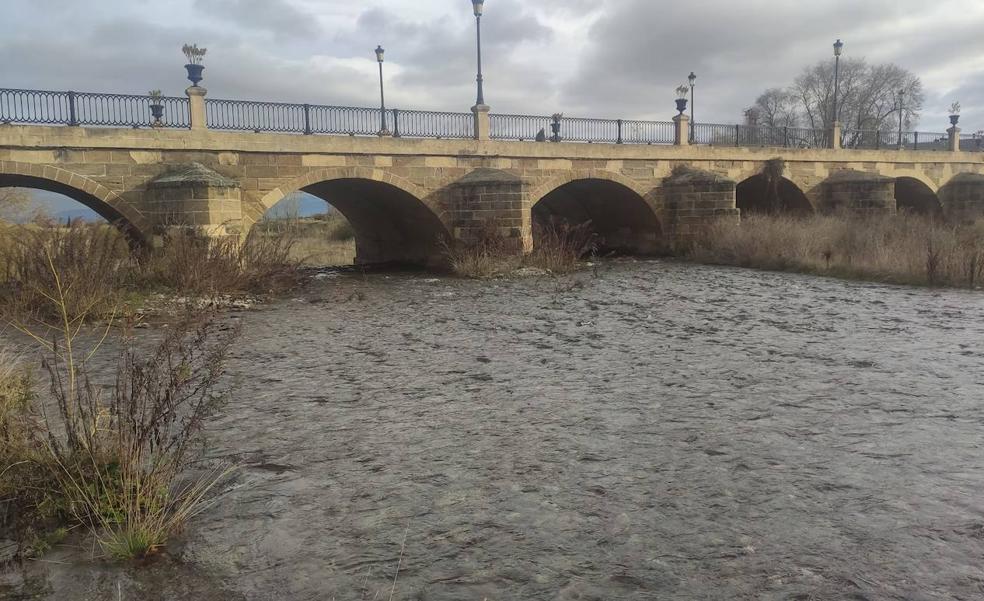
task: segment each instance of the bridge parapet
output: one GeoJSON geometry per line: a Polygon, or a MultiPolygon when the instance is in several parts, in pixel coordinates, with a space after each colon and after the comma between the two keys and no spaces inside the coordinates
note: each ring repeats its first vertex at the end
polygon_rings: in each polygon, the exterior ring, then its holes
{"type": "Polygon", "coordinates": [[[461,138],[555,142],[572,141],[597,144],[698,145],[741,147],[811,148],[854,149],[892,147],[903,149],[961,152],[960,131],[955,125],[948,133],[900,132],[893,143],[890,135],[866,131],[841,132],[838,125],[834,132],[818,129],[757,125],[691,124],[683,112],[669,121],[564,117],[558,114],[553,117],[492,114],[489,106],[473,106],[470,113],[351,107],[228,99],[207,99],[207,89],[195,85],[186,90],[187,99],[119,94],[37,90],[0,89],[0,123],[147,128],[208,129],[312,135],[377,136],[412,137],[446,139],[461,138]],[[392,131],[382,131],[377,124],[387,121],[393,124],[392,131]]]}

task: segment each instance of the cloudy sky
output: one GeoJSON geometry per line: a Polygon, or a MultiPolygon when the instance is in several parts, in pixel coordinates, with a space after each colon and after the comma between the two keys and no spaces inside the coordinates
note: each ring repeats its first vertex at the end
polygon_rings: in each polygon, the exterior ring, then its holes
{"type": "MultiPolygon", "coordinates": [[[[963,130],[984,129],[984,3],[980,0],[720,0],[487,0],[483,31],[487,102],[495,111],[580,116],[666,119],[673,115],[673,90],[693,70],[698,74],[697,119],[706,122],[734,123],[762,89],[789,83],[803,66],[832,56],[831,42],[842,37],[846,55],[895,62],[922,77],[928,95],[920,130],[941,131],[947,127],[947,108],[954,99],[964,104],[963,130]]],[[[470,0],[3,0],[5,17],[0,22],[2,86],[139,93],[160,87],[166,94],[180,95],[186,86],[181,45],[190,41],[209,48],[204,83],[212,97],[373,106],[379,99],[374,47],[381,43],[387,50],[387,100],[391,107],[466,111],[474,102],[474,25],[470,0]]]]}

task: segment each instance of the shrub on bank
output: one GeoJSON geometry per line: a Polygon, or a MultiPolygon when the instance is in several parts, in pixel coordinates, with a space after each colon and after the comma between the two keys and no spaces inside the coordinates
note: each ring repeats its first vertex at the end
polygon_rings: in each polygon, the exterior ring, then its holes
{"type": "Polygon", "coordinates": [[[984,275],[984,222],[969,224],[953,224],[930,218],[905,214],[865,218],[847,214],[803,217],[749,215],[738,226],[731,222],[722,222],[709,228],[692,247],[684,251],[684,256],[699,262],[788,271],[797,271],[901,284],[976,288],[981,286],[984,275]]]}
{"type": "Polygon", "coordinates": [[[241,243],[238,239],[206,237],[191,230],[174,230],[164,237],[159,247],[135,253],[130,250],[124,237],[112,226],[77,224],[66,228],[7,227],[0,231],[0,309],[8,318],[49,320],[55,318],[48,294],[58,284],[64,293],[64,300],[70,313],[95,318],[106,317],[127,298],[153,291],[169,291],[179,295],[204,295],[275,292],[295,287],[299,276],[299,262],[290,257],[295,238],[288,233],[278,236],[251,234],[241,243]]]}
{"type": "Polygon", "coordinates": [[[94,337],[80,333],[85,316],[73,313],[57,277],[55,287],[46,293],[61,328],[36,332],[31,324],[12,324],[41,347],[51,386],[51,399],[40,399],[32,394],[29,380],[16,361],[5,362],[0,371],[0,493],[0,538],[7,531],[22,540],[21,555],[38,553],[74,526],[88,526],[106,555],[118,558],[141,557],[156,550],[207,504],[210,491],[227,472],[214,470],[187,480],[186,472],[199,457],[201,433],[206,419],[215,412],[224,398],[216,390],[235,331],[222,333],[207,315],[190,316],[171,326],[151,353],[138,352],[125,327],[119,341],[121,348],[109,389],[97,386],[88,362],[112,328],[111,324],[94,337]]]}
{"type": "Polygon", "coordinates": [[[545,270],[552,273],[568,273],[576,270],[581,266],[583,258],[597,252],[598,238],[588,223],[573,225],[561,221],[534,224],[535,247],[530,254],[523,256],[516,246],[516,241],[505,238],[493,220],[485,224],[472,241],[453,245],[445,245],[445,252],[451,271],[458,276],[474,278],[487,278],[509,273],[521,267],[528,267],[545,270]]]}

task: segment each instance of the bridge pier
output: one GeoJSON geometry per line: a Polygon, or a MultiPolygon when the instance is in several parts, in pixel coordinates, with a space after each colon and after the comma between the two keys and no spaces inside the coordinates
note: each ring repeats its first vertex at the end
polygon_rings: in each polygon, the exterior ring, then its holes
{"type": "Polygon", "coordinates": [[[242,208],[240,183],[209,169],[199,163],[179,164],[148,183],[145,192],[145,212],[159,231],[163,232],[171,228],[191,228],[204,235],[216,237],[242,234],[242,208]]]}
{"type": "Polygon", "coordinates": [[[830,213],[845,210],[864,216],[871,216],[883,214],[894,214],[897,209],[895,194],[895,180],[890,177],[847,169],[836,172],[822,183],[819,212],[830,213]]]}
{"type": "Polygon", "coordinates": [[[676,246],[686,246],[693,243],[712,225],[723,220],[737,224],[740,218],[740,213],[736,206],[736,182],[730,179],[710,172],[679,165],[662,184],[665,208],[668,218],[668,235],[676,246]]]}
{"type": "Polygon", "coordinates": [[[944,215],[949,219],[955,221],[973,221],[984,217],[984,175],[969,173],[963,173],[955,176],[947,184],[941,188],[939,195],[944,211],[944,215]]]}
{"type": "Polygon", "coordinates": [[[454,239],[466,243],[474,242],[494,232],[505,241],[506,245],[517,253],[528,252],[532,249],[531,219],[529,207],[524,206],[525,187],[522,179],[515,175],[500,170],[484,168],[475,170],[453,184],[449,192],[450,218],[454,239]]]}

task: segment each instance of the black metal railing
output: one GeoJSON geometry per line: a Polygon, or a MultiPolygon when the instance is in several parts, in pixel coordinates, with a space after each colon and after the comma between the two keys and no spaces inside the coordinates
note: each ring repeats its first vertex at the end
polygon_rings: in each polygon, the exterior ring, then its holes
{"type": "Polygon", "coordinates": [[[801,148],[826,148],[829,137],[823,130],[791,127],[777,127],[757,125],[731,125],[698,123],[693,127],[692,143],[696,144],[718,146],[733,146],[801,148]]]}
{"type": "MultiPolygon", "coordinates": [[[[374,136],[383,133],[399,137],[470,139],[476,135],[475,116],[471,113],[407,110],[370,108],[216,99],[205,99],[207,128],[219,130],[360,136],[374,136]]],[[[0,89],[0,123],[83,126],[191,128],[189,98],[41,90],[0,89]]],[[[490,137],[497,140],[530,140],[620,144],[675,144],[676,126],[673,122],[504,114],[492,114],[490,137]]],[[[830,133],[824,130],[807,128],[696,123],[691,126],[690,141],[694,145],[805,148],[830,148],[830,133]]],[[[927,151],[949,150],[949,135],[937,132],[901,132],[847,129],[842,132],[841,147],[848,149],[903,149],[927,151]]],[[[961,149],[984,151],[984,132],[961,136],[961,149]]]]}
{"type": "Polygon", "coordinates": [[[980,152],[984,151],[984,134],[978,133],[974,133],[970,134],[960,134],[960,148],[964,151],[969,151],[980,152]]]}
{"type": "Polygon", "coordinates": [[[475,116],[471,113],[463,113],[407,110],[393,110],[393,135],[403,137],[438,138],[475,138],[475,116]]]}
{"type": "Polygon", "coordinates": [[[189,102],[187,98],[165,97],[153,99],[149,96],[62,91],[50,91],[7,89],[0,89],[0,123],[11,123],[78,126],[83,125],[115,127],[148,127],[152,126],[176,128],[190,128],[189,102]],[[152,105],[160,105],[162,116],[159,122],[153,115],[152,105]]]}
{"type": "Polygon", "coordinates": [[[675,141],[676,125],[672,122],[664,122],[629,120],[621,120],[621,127],[622,143],[629,144],[672,145],[675,141]]]}
{"type": "Polygon", "coordinates": [[[897,131],[859,130],[842,130],[841,148],[850,149],[910,149],[934,151],[949,150],[949,134],[928,132],[904,132],[900,135],[897,131]]]}
{"type": "Polygon", "coordinates": [[[552,118],[548,116],[538,116],[503,114],[490,114],[490,135],[491,139],[525,141],[534,140],[542,133],[544,140],[548,139],[552,136],[551,129],[552,118]]]}
{"type": "Polygon", "coordinates": [[[556,120],[552,117],[542,116],[491,114],[491,138],[501,140],[515,140],[526,141],[533,140],[596,143],[627,144],[674,144],[675,124],[671,122],[563,117],[556,120]]]}
{"type": "Polygon", "coordinates": [[[208,128],[226,130],[278,132],[283,133],[305,133],[305,105],[249,101],[242,101],[215,99],[206,99],[206,123],[208,128]]]}
{"type": "Polygon", "coordinates": [[[559,119],[560,129],[558,135],[563,141],[593,143],[609,143],[614,144],[623,143],[620,120],[584,118],[565,118],[559,119]]]}
{"type": "Polygon", "coordinates": [[[326,134],[360,136],[377,136],[385,125],[387,132],[398,137],[444,138],[474,138],[474,115],[470,113],[460,113],[427,111],[387,110],[385,124],[380,108],[369,108],[207,99],[206,104],[207,124],[210,129],[303,134],[326,134]]]}

